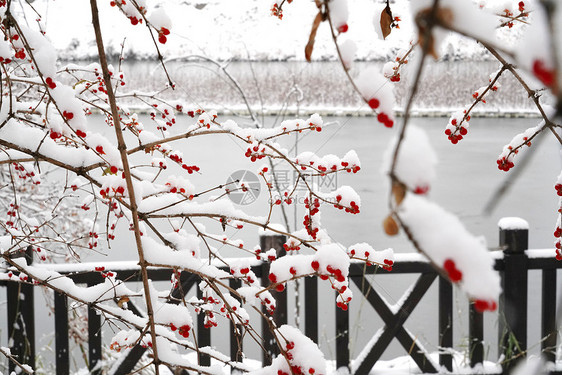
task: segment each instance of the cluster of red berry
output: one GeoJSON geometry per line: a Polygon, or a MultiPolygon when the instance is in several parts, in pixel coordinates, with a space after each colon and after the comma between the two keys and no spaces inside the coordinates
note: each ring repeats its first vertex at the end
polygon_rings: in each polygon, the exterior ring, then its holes
{"type": "Polygon", "coordinates": [[[173,332],[174,331],[178,330],[178,332],[182,337],[187,338],[189,337],[191,328],[190,326],[186,324],[179,327],[179,329],[172,323],[170,323],[170,328],[173,332]]]}
{"type": "Polygon", "coordinates": [[[504,156],[504,157],[501,158],[497,160],[498,168],[499,170],[508,171],[512,168],[514,167],[514,163],[504,156]]]}
{"type": "Polygon", "coordinates": [[[45,254],[43,254],[42,249],[39,247],[35,248],[34,249],[34,250],[37,254],[39,256],[40,260],[45,261],[47,260],[47,258],[45,254]]]}
{"type": "Polygon", "coordinates": [[[167,38],[166,36],[170,34],[170,30],[164,27],[163,27],[159,30],[158,31],[158,35],[159,35],[158,39],[161,44],[165,44],[167,40],[167,38]]]}
{"type": "Polygon", "coordinates": [[[40,184],[40,181],[35,179],[35,174],[33,170],[29,171],[21,164],[17,163],[12,164],[16,172],[19,179],[25,180],[29,179],[32,183],[37,185],[40,184]]]}
{"type": "MultiPolygon", "coordinates": [[[[347,311],[349,307],[348,308],[348,303],[351,301],[351,297],[348,297],[346,302],[337,301],[336,306],[344,311],[347,311]]],[[[343,286],[342,289],[347,287],[343,286]]]]}
{"type": "MultiPolygon", "coordinates": [[[[447,135],[452,144],[457,144],[468,132],[467,127],[458,124],[457,118],[452,118],[450,122],[445,131],[445,135],[447,135]]],[[[465,117],[466,122],[470,121],[470,115],[465,117]]]]}
{"type": "Polygon", "coordinates": [[[218,323],[214,314],[212,311],[205,311],[204,328],[208,328],[207,329],[218,326],[218,323]]]}
{"type": "MultiPolygon", "coordinates": [[[[387,114],[383,112],[379,112],[377,116],[377,121],[378,121],[384,125],[384,126],[389,128],[393,127],[394,123],[394,122],[391,117],[387,114]]],[[[376,110],[380,105],[380,100],[374,97],[370,98],[367,102],[369,106],[371,109],[376,110]]],[[[398,76],[398,81],[399,79],[399,74],[398,76]]]]}
{"type": "Polygon", "coordinates": [[[17,216],[17,211],[15,211],[19,209],[19,206],[15,204],[11,203],[10,205],[11,209],[7,211],[8,218],[8,222],[7,220],[6,225],[10,227],[14,226],[15,217],[17,216]]]}
{"type": "MultiPolygon", "coordinates": [[[[312,367],[308,368],[308,370],[299,364],[295,363],[294,358],[293,352],[296,352],[295,345],[294,341],[287,341],[285,352],[286,358],[288,359],[290,367],[290,373],[282,370],[277,370],[277,375],[291,375],[289,374],[298,375],[316,375],[316,370],[312,367]]],[[[322,374],[317,374],[320,375],[322,374]]]]}
{"type": "Polygon", "coordinates": [[[260,293],[260,298],[262,305],[264,305],[270,315],[273,315],[276,309],[275,301],[269,292],[265,292],[261,294],[260,293]]]}
{"type": "Polygon", "coordinates": [[[283,10],[279,7],[277,3],[274,3],[270,11],[271,11],[271,15],[276,17],[282,20],[283,16],[283,10]]]}
{"type": "MultiPolygon", "coordinates": [[[[326,268],[327,273],[329,274],[320,274],[320,278],[323,280],[328,280],[330,276],[332,276],[339,282],[345,282],[346,278],[343,275],[342,270],[334,267],[330,265],[326,266],[326,268]]],[[[314,260],[311,263],[311,267],[317,272],[318,272],[320,265],[318,261],[314,260]]]]}
{"type": "Polygon", "coordinates": [[[253,162],[260,160],[266,157],[265,148],[265,147],[260,148],[259,144],[250,147],[246,150],[245,155],[247,157],[253,162]]]}
{"type": "Polygon", "coordinates": [[[341,204],[342,196],[338,194],[336,197],[336,202],[333,207],[340,209],[341,210],[345,209],[346,214],[347,213],[358,214],[360,211],[359,207],[354,200],[349,203],[349,207],[347,207],[341,204]]]}
{"type": "Polygon", "coordinates": [[[305,208],[309,210],[309,214],[304,216],[303,224],[306,229],[308,234],[314,239],[316,239],[319,228],[314,226],[314,221],[313,223],[312,217],[319,212],[319,208],[320,204],[319,199],[315,198],[311,206],[307,197],[304,201],[305,205],[305,208]]]}
{"type": "MultiPolygon", "coordinates": [[[[176,123],[176,119],[174,115],[171,111],[166,108],[162,110],[160,110],[158,104],[152,104],[153,108],[154,108],[160,112],[160,116],[164,121],[165,119],[165,126],[161,126],[157,121],[157,130],[159,130],[166,131],[168,126],[170,128],[176,123]]],[[[156,121],[156,116],[157,114],[151,110],[150,114],[151,118],[152,121],[156,121]]]]}
{"type": "Polygon", "coordinates": [[[476,311],[482,313],[486,311],[495,311],[497,307],[497,303],[495,301],[491,300],[486,300],[478,299],[474,301],[474,307],[476,311]]]}
{"type": "Polygon", "coordinates": [[[388,259],[384,259],[383,261],[384,265],[383,264],[382,268],[390,272],[391,271],[392,271],[394,263],[393,261],[388,259]]]}
{"type": "Polygon", "coordinates": [[[16,51],[14,57],[20,59],[24,60],[26,57],[25,49],[21,48],[22,49],[16,49],[16,51]]]}
{"type": "Polygon", "coordinates": [[[446,271],[451,282],[456,283],[461,281],[462,279],[462,271],[458,270],[455,263],[452,259],[446,259],[443,265],[443,269],[446,271]]]}
{"type": "MultiPolygon", "coordinates": [[[[270,273],[268,277],[271,283],[275,284],[278,282],[277,277],[274,273],[270,273]]],[[[283,292],[285,288],[283,284],[281,283],[280,283],[276,285],[276,291],[281,292],[283,292]]]]}
{"type": "Polygon", "coordinates": [[[289,239],[284,245],[283,243],[283,247],[287,252],[290,251],[297,251],[301,249],[300,245],[301,243],[295,239],[293,238],[289,238],[289,239]]]}

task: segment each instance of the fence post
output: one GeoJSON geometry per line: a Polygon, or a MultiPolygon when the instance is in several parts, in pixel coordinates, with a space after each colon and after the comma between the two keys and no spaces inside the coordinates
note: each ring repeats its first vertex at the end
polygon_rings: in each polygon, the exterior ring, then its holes
{"type": "Polygon", "coordinates": [[[318,277],[307,277],[305,280],[305,314],[304,318],[305,322],[305,335],[309,338],[316,343],[318,343],[318,277]]]}
{"type": "MultiPolygon", "coordinates": [[[[439,346],[442,348],[453,348],[453,288],[451,282],[447,279],[441,276],[439,278],[438,290],[439,294],[438,298],[439,314],[438,312],[439,338],[439,346]]],[[[445,352],[439,354],[439,364],[447,368],[448,371],[452,371],[452,354],[445,352]]]]}
{"type": "Polygon", "coordinates": [[[469,310],[469,344],[470,362],[470,366],[473,367],[480,363],[483,363],[484,358],[483,333],[483,313],[476,311],[474,304],[470,303],[469,310]]]}
{"type": "Polygon", "coordinates": [[[503,365],[504,373],[509,373],[517,360],[525,355],[527,340],[527,302],[528,280],[528,258],[524,251],[528,249],[528,224],[525,220],[518,218],[504,218],[499,221],[500,246],[504,248],[504,269],[502,273],[502,292],[499,302],[500,317],[499,322],[499,353],[505,354],[505,360],[503,365]]]}
{"type": "Polygon", "coordinates": [[[56,375],[69,375],[69,346],[68,303],[68,299],[66,295],[55,291],[54,296],[55,322],[55,339],[56,357],[55,361],[56,365],[56,375]]]}
{"type": "MultiPolygon", "coordinates": [[[[335,324],[336,328],[336,371],[344,373],[349,373],[350,360],[349,345],[349,313],[336,306],[336,311],[335,316],[336,320],[335,324]]],[[[339,295],[336,291],[336,297],[339,295]]]]}
{"type": "Polygon", "coordinates": [[[541,336],[543,338],[541,344],[541,350],[544,360],[550,362],[556,362],[557,335],[556,312],[557,290],[557,269],[542,269],[542,289],[541,336]]]}
{"type": "MultiPolygon", "coordinates": [[[[88,348],[89,368],[90,374],[99,375],[102,373],[100,366],[102,359],[102,346],[101,317],[97,310],[92,305],[88,305],[88,348]]],[[[96,279],[90,279],[87,283],[88,288],[97,284],[96,279]]],[[[99,277],[97,274],[95,277],[99,277]]]]}
{"type": "MultiPolygon", "coordinates": [[[[285,249],[283,247],[286,241],[286,236],[282,235],[277,235],[265,234],[260,236],[260,246],[262,253],[275,248],[278,258],[286,254],[285,249]]],[[[277,326],[279,326],[287,323],[287,295],[285,291],[280,293],[272,290],[271,293],[276,302],[276,309],[272,317],[273,320],[277,326]]],[[[264,347],[266,350],[263,354],[263,364],[270,364],[274,356],[279,352],[272,334],[267,323],[263,321],[262,328],[262,335],[264,342],[264,347]]],[[[262,265],[261,281],[263,286],[267,286],[270,282],[268,278],[269,274],[269,264],[264,262],[262,265]]],[[[265,308],[263,313],[268,314],[265,308]]]]}
{"type": "MultiPolygon", "coordinates": [[[[30,284],[15,282],[8,282],[7,287],[7,296],[8,306],[7,310],[8,318],[8,332],[9,338],[12,343],[10,346],[11,353],[17,358],[20,363],[27,364],[35,369],[35,340],[34,317],[34,286],[30,284]]],[[[33,260],[33,250],[31,245],[26,248],[22,248],[11,256],[11,258],[20,258],[25,257],[29,265],[33,260]]],[[[16,370],[14,363],[10,361],[8,373],[16,370]]]]}

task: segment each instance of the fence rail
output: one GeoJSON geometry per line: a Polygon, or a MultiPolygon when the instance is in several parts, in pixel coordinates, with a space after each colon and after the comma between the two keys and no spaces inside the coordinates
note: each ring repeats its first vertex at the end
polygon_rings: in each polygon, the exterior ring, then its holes
{"type": "MultiPolygon", "coordinates": [[[[376,272],[376,268],[357,263],[351,263],[349,278],[363,293],[365,298],[384,322],[383,328],[355,360],[349,356],[349,312],[336,308],[336,367],[348,367],[356,375],[368,374],[393,339],[397,340],[424,373],[436,373],[441,366],[453,371],[453,356],[444,349],[439,355],[439,363],[434,363],[427,352],[417,344],[415,337],[404,328],[404,324],[429,289],[438,280],[438,330],[439,346],[443,348],[453,347],[453,288],[450,282],[437,273],[424,258],[416,254],[398,254],[391,274],[420,274],[398,309],[392,309],[365,276],[376,272]]],[[[555,362],[558,331],[556,319],[557,269],[562,268],[562,263],[555,260],[553,250],[528,250],[528,230],[500,230],[500,245],[503,251],[498,251],[494,268],[500,272],[503,290],[498,309],[500,316],[498,348],[500,353],[510,355],[503,363],[502,373],[509,374],[515,362],[524,357],[527,349],[527,318],[528,270],[542,270],[541,323],[541,351],[546,361],[555,362]]],[[[12,353],[20,362],[34,366],[35,344],[33,285],[3,280],[0,285],[7,288],[8,310],[8,330],[12,353]]],[[[56,292],[54,298],[55,321],[56,374],[69,374],[70,351],[68,331],[68,297],[56,292]]],[[[304,279],[304,334],[318,343],[318,278],[312,277],[304,279]]],[[[91,373],[102,374],[98,366],[102,359],[102,320],[93,307],[88,306],[88,362],[91,373]]],[[[482,363],[484,358],[483,338],[484,334],[483,315],[469,305],[469,347],[471,366],[482,363]]],[[[126,374],[131,372],[146,350],[137,344],[112,370],[112,374],[126,374]]],[[[171,303],[177,303],[194,288],[201,298],[197,276],[183,272],[180,278],[181,287],[172,292],[171,303]]],[[[82,272],[68,271],[64,273],[78,284],[94,285],[104,280],[99,272],[87,271],[82,272]]],[[[118,272],[121,280],[140,281],[139,268],[119,261],[110,270],[118,272]]],[[[277,324],[287,323],[287,294],[272,292],[277,300],[277,308],[273,318],[277,324]]],[[[268,326],[263,324],[262,335],[264,342],[263,363],[270,363],[276,351],[268,326]]],[[[241,361],[242,341],[234,333],[235,327],[230,325],[230,354],[233,362],[241,361]]],[[[199,347],[211,346],[211,329],[204,328],[203,316],[198,316],[197,338],[199,347]]],[[[265,236],[260,239],[262,248],[274,248],[283,252],[284,236],[265,236]]],[[[172,269],[148,268],[149,277],[155,281],[171,280],[172,269]]],[[[252,265],[252,271],[267,284],[268,263],[252,265]]],[[[200,352],[199,359],[201,365],[210,365],[210,356],[200,352]]],[[[136,315],[143,315],[132,303],[128,306],[136,315]]],[[[239,281],[231,280],[231,288],[239,287],[239,281]]],[[[25,255],[30,262],[32,254],[29,250],[25,255]]],[[[85,270],[95,268],[88,265],[80,265],[85,270]]],[[[59,271],[64,271],[65,266],[61,265],[59,271]]],[[[11,362],[9,372],[14,369],[11,362]]]]}

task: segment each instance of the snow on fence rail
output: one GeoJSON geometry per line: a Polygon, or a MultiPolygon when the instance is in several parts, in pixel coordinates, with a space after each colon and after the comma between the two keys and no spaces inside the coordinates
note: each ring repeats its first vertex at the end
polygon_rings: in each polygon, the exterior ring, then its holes
{"type": "MultiPolygon", "coordinates": [[[[421,274],[417,280],[400,301],[399,306],[390,306],[370,283],[364,296],[386,324],[374,334],[357,358],[350,358],[349,345],[349,312],[336,308],[336,368],[346,367],[356,375],[368,374],[395,337],[423,373],[435,373],[444,368],[453,372],[453,351],[441,350],[438,363],[434,362],[427,351],[417,343],[415,337],[402,326],[433,283],[438,279],[438,335],[441,348],[453,347],[453,287],[446,278],[441,277],[426,259],[418,254],[397,254],[391,274],[421,274]]],[[[528,229],[500,226],[500,245],[503,251],[497,251],[494,268],[502,275],[503,294],[500,298],[498,312],[506,318],[500,320],[498,350],[505,356],[502,373],[508,374],[517,360],[525,356],[527,345],[527,294],[529,270],[542,270],[541,337],[541,351],[546,361],[555,362],[558,334],[556,321],[557,271],[562,265],[554,259],[552,250],[528,250],[528,229]]],[[[8,321],[11,354],[22,363],[35,366],[35,341],[33,284],[0,279],[0,287],[7,287],[8,321]]],[[[66,295],[54,293],[55,318],[56,374],[69,374],[68,299],[66,295]]],[[[318,279],[313,277],[304,280],[305,335],[318,343],[318,279]]],[[[101,374],[99,366],[102,362],[101,317],[93,308],[88,308],[88,344],[90,373],[101,374]]],[[[471,304],[469,308],[469,341],[470,365],[473,367],[484,360],[483,330],[483,316],[471,304]]],[[[102,273],[94,271],[98,263],[48,265],[80,284],[95,285],[101,281],[102,273]]],[[[131,372],[146,350],[138,345],[123,355],[109,373],[126,374],[131,372]]],[[[201,365],[210,365],[211,333],[200,316],[198,320],[197,341],[200,348],[199,359],[201,365]]],[[[200,296],[197,276],[183,272],[180,279],[180,286],[171,293],[170,303],[177,303],[194,288],[200,296]]],[[[121,280],[138,281],[140,267],[132,262],[112,262],[104,266],[119,274],[121,280]]],[[[245,369],[241,362],[242,342],[234,333],[236,327],[230,326],[230,348],[232,369],[245,369]]],[[[349,277],[358,287],[369,282],[363,276],[377,272],[375,267],[364,268],[361,264],[351,264],[349,277]]],[[[262,360],[267,364],[277,352],[267,325],[263,323],[262,334],[264,350],[262,360]]],[[[273,318],[278,325],[287,323],[287,294],[274,292],[278,305],[273,318]]],[[[268,236],[260,237],[262,248],[275,248],[279,252],[283,251],[284,236],[268,236]]],[[[149,268],[149,277],[155,281],[169,281],[173,271],[169,269],[149,268]]],[[[266,283],[270,265],[256,261],[252,265],[252,271],[266,283]]],[[[144,314],[130,302],[127,308],[137,315],[144,314]]],[[[32,253],[21,253],[30,263],[32,253]]],[[[230,286],[236,288],[239,281],[233,279],[230,286]]],[[[9,372],[15,369],[11,362],[9,372]]],[[[561,370],[550,373],[562,374],[561,370]]]]}

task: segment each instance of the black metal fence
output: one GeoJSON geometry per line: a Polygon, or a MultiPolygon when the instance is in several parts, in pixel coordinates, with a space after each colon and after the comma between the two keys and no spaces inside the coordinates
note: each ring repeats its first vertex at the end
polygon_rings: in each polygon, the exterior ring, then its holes
{"type": "MultiPolygon", "coordinates": [[[[375,267],[364,268],[359,262],[351,265],[349,277],[361,290],[369,290],[363,295],[384,322],[383,330],[364,351],[360,360],[350,358],[349,343],[349,312],[336,308],[336,368],[347,367],[358,375],[368,374],[393,339],[397,340],[424,373],[437,373],[440,367],[453,371],[453,358],[451,352],[443,351],[439,354],[439,363],[434,363],[403,325],[434,282],[438,282],[438,330],[439,346],[443,348],[453,347],[453,288],[449,281],[438,274],[427,261],[395,261],[391,274],[420,274],[409,294],[398,309],[392,309],[364,276],[376,272],[375,267]]],[[[542,270],[541,323],[541,352],[547,361],[555,362],[558,332],[557,319],[557,269],[562,268],[562,263],[555,260],[553,251],[544,256],[528,256],[528,230],[500,230],[500,245],[504,253],[496,259],[495,268],[501,273],[503,290],[498,309],[499,318],[498,350],[505,355],[501,372],[507,374],[518,360],[525,357],[527,349],[527,318],[528,270],[542,270]]],[[[8,327],[12,353],[20,362],[34,366],[35,344],[33,285],[19,282],[1,281],[0,286],[7,287],[8,327]]],[[[54,293],[56,374],[69,374],[70,351],[69,340],[68,299],[64,294],[54,293]]],[[[304,333],[317,343],[319,336],[318,278],[313,277],[304,279],[304,333]]],[[[102,373],[98,366],[102,358],[101,316],[92,307],[88,307],[88,364],[92,373],[102,373]]],[[[484,334],[483,315],[469,305],[469,349],[471,367],[484,360],[484,334]]],[[[146,350],[139,345],[126,352],[124,359],[111,371],[115,374],[126,374],[131,372],[146,350]]],[[[180,290],[185,294],[195,288],[199,297],[198,277],[183,272],[180,279],[181,286],[171,295],[180,301],[180,290]]],[[[100,272],[66,273],[76,283],[91,286],[103,281],[100,272]]],[[[287,323],[287,294],[273,292],[279,304],[273,317],[278,325],[287,323]]],[[[269,363],[276,351],[268,325],[263,324],[262,333],[266,350],[262,358],[264,363],[269,363]]],[[[204,328],[203,315],[198,315],[197,343],[199,347],[211,346],[211,329],[204,328]]],[[[241,361],[242,341],[232,333],[235,327],[230,327],[230,354],[233,362],[241,361]]],[[[275,248],[283,252],[284,236],[261,237],[261,248],[275,248]]],[[[113,267],[121,280],[140,281],[139,269],[120,269],[113,267]]],[[[170,280],[172,273],[171,269],[148,269],[149,277],[154,281],[170,280]]],[[[252,271],[267,285],[268,263],[252,267],[252,271]]],[[[200,365],[210,365],[210,359],[206,354],[199,354],[200,365]]],[[[134,313],[142,315],[131,303],[129,307],[134,313]]],[[[231,287],[238,287],[237,280],[231,280],[231,287]]],[[[15,365],[10,363],[10,373],[15,365]]],[[[32,253],[26,255],[31,260],[32,253]]]]}

